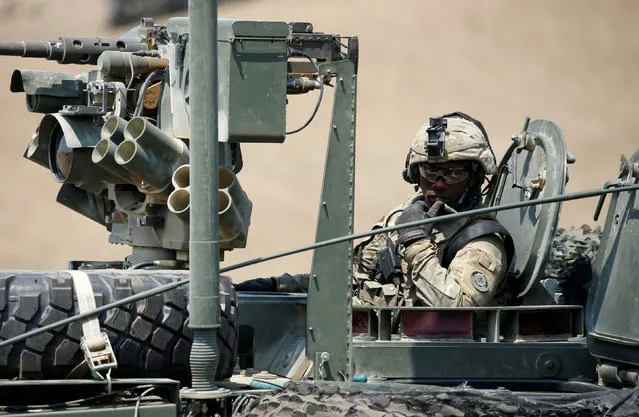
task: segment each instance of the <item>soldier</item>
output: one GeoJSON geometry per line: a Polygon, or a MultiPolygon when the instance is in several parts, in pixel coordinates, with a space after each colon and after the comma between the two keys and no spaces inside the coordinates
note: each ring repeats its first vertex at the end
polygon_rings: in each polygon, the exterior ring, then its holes
{"type": "MultiPolygon", "coordinates": [[[[403,229],[389,234],[375,235],[355,247],[353,271],[354,285],[354,304],[425,306],[485,306],[493,303],[496,294],[503,292],[506,273],[513,251],[512,240],[506,230],[491,215],[471,216],[465,218],[403,229]]],[[[487,175],[496,174],[496,161],[483,126],[466,114],[456,112],[432,119],[418,130],[407,157],[403,177],[420,192],[406,200],[378,222],[373,228],[402,224],[457,211],[468,211],[482,206],[482,185],[487,175]]]]}
{"type": "MultiPolygon", "coordinates": [[[[504,293],[504,280],[513,251],[512,239],[506,230],[490,215],[473,215],[460,219],[401,229],[392,233],[375,235],[356,246],[354,251],[353,276],[353,304],[424,306],[484,306],[494,303],[495,294],[504,293]]],[[[457,112],[431,119],[417,133],[407,156],[403,176],[405,181],[415,185],[415,191],[422,190],[406,200],[378,222],[372,229],[415,221],[457,211],[468,211],[482,206],[482,186],[487,176],[496,173],[496,161],[483,126],[466,114],[457,112]]],[[[285,274],[279,277],[257,279],[235,285],[238,291],[262,291],[305,292],[308,287],[308,274],[285,274]]]]}

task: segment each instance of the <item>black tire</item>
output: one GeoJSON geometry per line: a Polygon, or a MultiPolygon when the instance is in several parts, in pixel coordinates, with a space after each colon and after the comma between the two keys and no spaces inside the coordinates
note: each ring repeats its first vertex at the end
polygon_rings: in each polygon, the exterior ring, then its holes
{"type": "MultiPolygon", "coordinates": [[[[178,380],[185,386],[190,385],[189,362],[192,332],[188,325],[188,285],[102,313],[99,317],[101,328],[108,334],[118,362],[118,367],[112,371],[112,377],[165,377],[178,380]]],[[[14,271],[0,273],[0,340],[5,340],[31,330],[77,314],[77,307],[71,275],[63,271],[14,271]]],[[[81,321],[70,324],[0,349],[0,378],[47,379],[65,378],[84,359],[79,345],[82,334],[81,321]]],[[[188,277],[188,271],[130,271],[104,270],[100,271],[86,271],[90,278],[97,307],[128,296],[188,277]]],[[[224,379],[231,376],[237,355],[239,325],[235,292],[229,279],[222,277],[220,285],[221,325],[218,331],[219,362],[216,379],[224,379]]]]}

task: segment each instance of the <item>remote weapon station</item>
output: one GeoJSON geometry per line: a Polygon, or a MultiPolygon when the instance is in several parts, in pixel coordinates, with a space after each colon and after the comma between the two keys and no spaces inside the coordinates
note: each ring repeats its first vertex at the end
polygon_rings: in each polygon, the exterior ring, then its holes
{"type": "MultiPolygon", "coordinates": [[[[111,243],[131,246],[127,258],[113,261],[71,261],[66,271],[0,270],[0,413],[62,415],[229,415],[284,402],[260,403],[260,395],[277,395],[282,389],[335,394],[351,388],[363,396],[382,391],[391,396],[409,392],[423,400],[426,387],[459,386],[472,391],[545,392],[544,407],[558,407],[584,396],[610,406],[610,398],[630,398],[639,384],[639,291],[637,250],[639,152],[623,161],[618,177],[599,190],[564,194],[570,162],[561,129],[549,120],[527,120],[503,158],[491,183],[483,212],[493,212],[514,238],[515,256],[507,277],[518,290],[517,302],[512,306],[473,308],[351,306],[352,241],[372,233],[353,234],[354,166],[358,37],[316,32],[310,23],[218,19],[216,1],[191,0],[188,18],[172,18],[161,26],[146,18],[119,38],[62,38],[52,41],[1,41],[0,54],[56,60],[60,64],[85,64],[91,69],[81,74],[20,69],[11,76],[10,91],[25,94],[27,111],[44,114],[23,156],[48,170],[60,185],[57,202],[105,227],[111,243]],[[243,167],[241,145],[280,143],[312,122],[326,89],[333,92],[334,98],[315,244],[219,269],[224,252],[246,247],[253,206],[238,177],[243,167]],[[556,247],[561,201],[600,196],[600,204],[608,193],[612,196],[594,265],[559,277],[548,277],[546,265],[556,247]],[[306,250],[315,250],[306,293],[240,292],[220,273],[306,250]],[[317,104],[303,126],[286,126],[287,94],[317,94],[317,104]],[[587,298],[572,297],[574,289],[587,292],[587,298]]],[[[433,402],[450,402],[450,397],[429,396],[433,402]]],[[[440,219],[468,216],[468,212],[448,214],[440,219]]]]}

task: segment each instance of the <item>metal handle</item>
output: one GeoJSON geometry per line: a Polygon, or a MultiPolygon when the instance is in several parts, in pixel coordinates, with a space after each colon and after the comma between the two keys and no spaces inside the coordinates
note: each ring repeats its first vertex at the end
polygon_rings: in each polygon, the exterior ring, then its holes
{"type": "MultiPolygon", "coordinates": [[[[606,197],[606,194],[602,194],[599,199],[594,215],[593,220],[597,221],[599,217],[601,211],[606,197]]],[[[622,185],[622,180],[620,179],[614,179],[616,180],[612,180],[606,181],[606,182],[603,187],[603,189],[607,189],[615,187],[622,185]]]]}

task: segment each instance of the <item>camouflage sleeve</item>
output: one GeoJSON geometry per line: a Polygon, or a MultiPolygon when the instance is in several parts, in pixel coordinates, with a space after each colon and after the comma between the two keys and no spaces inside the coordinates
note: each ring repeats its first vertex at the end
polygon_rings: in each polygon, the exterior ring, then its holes
{"type": "MultiPolygon", "coordinates": [[[[353,300],[354,305],[377,303],[377,298],[389,299],[396,295],[396,290],[394,285],[390,284],[382,285],[373,279],[376,273],[376,259],[378,251],[386,245],[386,234],[377,234],[360,243],[354,248],[352,266],[352,281],[354,289],[353,300]]],[[[393,225],[401,213],[404,207],[411,203],[416,195],[412,195],[399,205],[391,210],[387,215],[383,217],[374,225],[373,229],[393,225]]],[[[397,232],[391,232],[390,237],[395,243],[397,238],[397,232]]]]}
{"type": "Polygon", "coordinates": [[[356,247],[353,254],[353,271],[352,273],[354,281],[359,281],[368,280],[372,278],[375,272],[376,264],[376,257],[377,253],[385,244],[385,239],[383,235],[376,235],[368,241],[363,242],[356,247]]]}
{"type": "Polygon", "coordinates": [[[505,277],[506,255],[503,243],[497,235],[490,235],[473,240],[460,249],[447,269],[441,266],[437,257],[437,246],[430,241],[418,242],[400,252],[408,266],[408,274],[415,289],[417,298],[424,304],[428,306],[445,307],[470,306],[488,306],[505,277]]]}
{"type": "MultiPolygon", "coordinates": [[[[386,234],[377,234],[357,245],[353,252],[353,270],[352,274],[354,283],[372,279],[376,268],[376,257],[379,250],[386,245],[386,234]]],[[[379,228],[394,224],[394,222],[401,212],[398,206],[392,210],[389,214],[381,219],[372,229],[379,228]]],[[[391,233],[391,239],[396,240],[397,232],[391,233]]]]}

